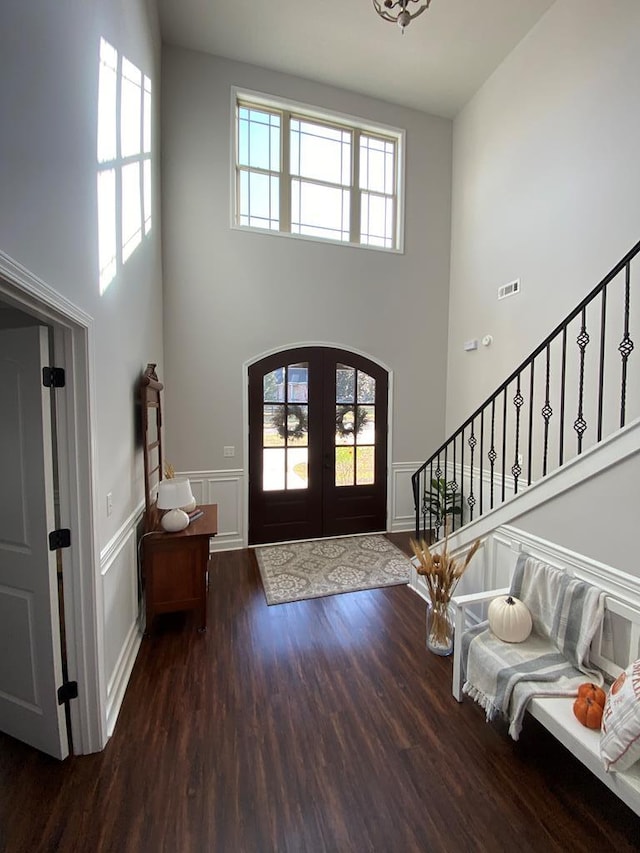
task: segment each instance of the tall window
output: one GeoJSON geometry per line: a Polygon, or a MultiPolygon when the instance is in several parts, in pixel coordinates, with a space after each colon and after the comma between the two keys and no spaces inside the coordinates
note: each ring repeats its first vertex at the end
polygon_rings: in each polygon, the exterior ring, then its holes
{"type": "Polygon", "coordinates": [[[305,114],[290,104],[267,102],[256,96],[237,94],[235,101],[235,224],[240,226],[393,250],[402,249],[402,131],[366,126],[338,117],[305,114]]]}
{"type": "Polygon", "coordinates": [[[102,294],[114,278],[119,266],[125,263],[151,229],[151,80],[107,42],[101,38],[98,102],[97,156],[98,162],[97,187],[98,209],[99,287],[102,294]]]}

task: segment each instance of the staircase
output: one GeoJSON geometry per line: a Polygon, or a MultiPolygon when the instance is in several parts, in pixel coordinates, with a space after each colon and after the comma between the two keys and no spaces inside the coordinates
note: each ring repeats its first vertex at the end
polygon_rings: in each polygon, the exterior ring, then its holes
{"type": "Polygon", "coordinates": [[[637,356],[632,358],[640,324],[640,300],[631,298],[632,273],[640,272],[639,241],[586,297],[433,454],[412,476],[416,538],[438,539],[443,529],[452,533],[513,499],[640,417],[640,367],[637,356]]]}

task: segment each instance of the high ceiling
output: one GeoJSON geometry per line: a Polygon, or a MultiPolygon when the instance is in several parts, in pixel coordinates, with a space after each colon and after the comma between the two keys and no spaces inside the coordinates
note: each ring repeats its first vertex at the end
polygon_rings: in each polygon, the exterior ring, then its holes
{"type": "Polygon", "coordinates": [[[395,24],[384,22],[374,11],[371,0],[158,0],[164,42],[312,79],[446,117],[454,117],[555,0],[432,0],[431,7],[408,27],[403,35],[395,24]]]}

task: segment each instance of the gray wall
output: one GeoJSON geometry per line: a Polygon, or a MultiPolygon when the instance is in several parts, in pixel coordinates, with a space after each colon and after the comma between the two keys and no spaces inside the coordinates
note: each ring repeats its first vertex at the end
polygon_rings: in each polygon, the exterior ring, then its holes
{"type": "Polygon", "coordinates": [[[137,380],[148,361],[163,361],[159,183],[160,37],[154,0],[69,0],[59,4],[46,0],[3,0],[0,31],[0,113],[3,117],[0,138],[0,249],[94,318],[96,387],[91,390],[97,428],[93,440],[97,502],[96,545],[100,552],[112,541],[109,560],[96,567],[102,600],[103,670],[111,725],[125,686],[137,634],[137,569],[133,519],[143,497],[141,452],[135,436],[135,392],[137,380]],[[99,295],[97,236],[97,105],[100,36],[104,38],[152,79],[154,90],[154,227],[103,295],[99,295]],[[113,494],[113,514],[107,518],[106,493],[113,494]]]}
{"type": "Polygon", "coordinates": [[[166,48],[163,54],[163,260],[165,280],[165,316],[167,456],[179,470],[214,470],[243,467],[242,446],[244,432],[242,364],[268,350],[303,342],[325,342],[362,351],[385,363],[394,373],[393,461],[418,461],[443,436],[450,234],[451,122],[297,78],[177,48],[166,48]],[[231,91],[233,84],[402,128],[407,130],[405,254],[392,255],[365,249],[242,232],[230,229],[231,91]],[[223,445],[236,445],[236,459],[223,459],[223,445]]]}
{"type": "Polygon", "coordinates": [[[4,2],[0,32],[0,110],[4,118],[0,140],[0,248],[95,319],[97,388],[93,389],[98,428],[96,439],[100,547],[104,546],[142,499],[140,455],[134,443],[134,383],[148,360],[162,362],[162,321],[159,182],[160,39],[154,2],[137,0],[123,4],[116,0],[72,1],[62,4],[39,0],[4,2]],[[102,36],[152,78],[155,94],[155,192],[154,227],[102,297],[98,294],[96,156],[99,40],[102,36]],[[113,516],[106,518],[106,492],[113,492],[113,516]]]}
{"type": "Polygon", "coordinates": [[[511,525],[577,552],[588,556],[635,576],[640,576],[636,534],[640,499],[640,450],[622,461],[589,476],[565,494],[558,495],[530,512],[514,518],[511,525]]]}
{"type": "Polygon", "coordinates": [[[460,113],[454,123],[453,199],[447,402],[447,430],[452,431],[473,411],[640,238],[640,171],[637,166],[640,137],[640,6],[637,0],[613,0],[604,5],[596,0],[558,0],[460,113]],[[521,277],[522,294],[497,302],[497,287],[521,277]],[[469,353],[463,351],[464,341],[489,334],[495,338],[492,346],[469,353]]]}

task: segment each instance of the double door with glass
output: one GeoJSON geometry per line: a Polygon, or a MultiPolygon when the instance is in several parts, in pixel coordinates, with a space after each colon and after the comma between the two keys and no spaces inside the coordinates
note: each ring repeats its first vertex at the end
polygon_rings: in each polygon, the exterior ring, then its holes
{"type": "Polygon", "coordinates": [[[253,544],[377,531],[386,529],[386,481],[388,374],[379,365],[357,354],[329,347],[301,347],[272,355],[252,365],[249,370],[249,543],[253,544]]]}

